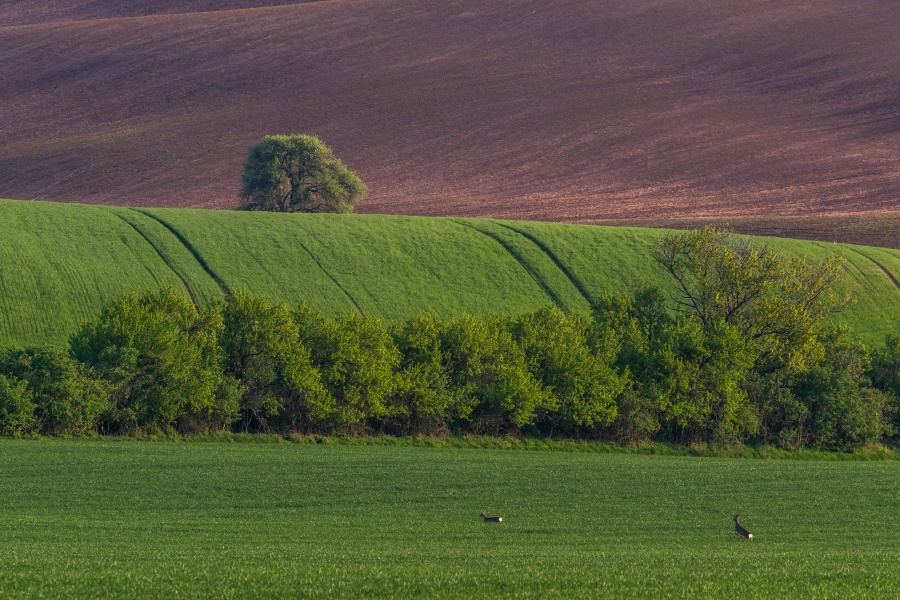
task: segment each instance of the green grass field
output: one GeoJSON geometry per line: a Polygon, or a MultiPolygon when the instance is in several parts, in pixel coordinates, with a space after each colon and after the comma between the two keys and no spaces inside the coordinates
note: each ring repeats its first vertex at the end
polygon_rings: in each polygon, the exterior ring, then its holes
{"type": "MultiPolygon", "coordinates": [[[[554,302],[568,311],[584,312],[601,292],[627,291],[646,282],[669,286],[669,279],[653,258],[659,230],[524,222],[369,215],[296,215],[176,209],[146,209],[0,200],[0,345],[64,344],[80,323],[95,316],[103,305],[127,293],[175,286],[203,307],[221,299],[227,291],[241,288],[294,305],[303,300],[332,316],[356,310],[396,320],[430,309],[445,317],[464,312],[522,314],[554,302]]],[[[900,250],[767,238],[765,242],[816,260],[831,252],[843,253],[848,262],[846,288],[859,301],[856,307],[839,317],[870,343],[882,343],[885,333],[900,331],[900,250]]]]}
{"type": "Polygon", "coordinates": [[[746,597],[887,598],[900,589],[900,463],[730,459],[441,448],[105,440],[6,440],[0,440],[0,588],[1,597],[565,597],[746,597]],[[736,511],[756,537],[751,543],[733,534],[731,518],[736,511]],[[501,525],[481,523],[480,509],[505,517],[501,525]]]}

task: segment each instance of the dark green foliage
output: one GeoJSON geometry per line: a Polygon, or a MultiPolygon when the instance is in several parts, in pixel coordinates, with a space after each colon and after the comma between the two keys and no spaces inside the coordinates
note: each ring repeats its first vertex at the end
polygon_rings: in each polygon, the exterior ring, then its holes
{"type": "Polygon", "coordinates": [[[818,446],[857,447],[877,442],[885,434],[888,424],[886,417],[890,408],[887,396],[879,390],[872,388],[865,374],[869,366],[869,350],[844,328],[832,328],[822,338],[823,357],[820,362],[798,376],[794,392],[809,410],[807,439],[799,440],[806,445],[818,446]]]}
{"type": "Polygon", "coordinates": [[[36,405],[32,400],[32,395],[27,388],[27,382],[0,373],[0,435],[16,435],[33,431],[38,423],[35,414],[36,405]]]}
{"type": "Polygon", "coordinates": [[[870,374],[874,387],[892,394],[900,399],[900,335],[887,335],[884,348],[873,350],[870,374]]]}
{"type": "Polygon", "coordinates": [[[900,335],[887,335],[884,348],[876,349],[872,354],[871,370],[869,374],[874,388],[889,394],[890,400],[890,415],[892,422],[890,434],[896,436],[900,435],[900,335]]]}
{"type": "Polygon", "coordinates": [[[744,389],[748,396],[748,400],[760,417],[758,437],[765,444],[771,444],[783,448],[798,448],[803,446],[809,435],[809,407],[795,395],[792,383],[797,377],[781,370],[763,374],[751,370],[744,383],[744,389]]]}
{"type": "MultiPolygon", "coordinates": [[[[9,350],[0,354],[0,373],[26,384],[27,390],[34,407],[34,427],[37,432],[48,435],[80,435],[96,431],[100,417],[110,409],[110,402],[107,386],[93,378],[81,364],[55,349],[9,350]]],[[[19,395],[18,406],[26,413],[29,400],[19,395]]]]}
{"type": "Polygon", "coordinates": [[[114,430],[135,431],[156,431],[174,428],[202,431],[224,427],[233,421],[238,411],[238,388],[233,379],[223,374],[218,338],[223,327],[221,309],[216,308],[198,313],[189,301],[170,289],[159,293],[142,296],[128,296],[104,309],[98,319],[87,324],[72,338],[70,345],[72,355],[112,385],[114,405],[109,424],[114,430]]]}
{"type": "Polygon", "coordinates": [[[294,134],[265,136],[262,142],[249,148],[242,178],[243,186],[240,194],[245,203],[244,209],[283,212],[329,212],[344,213],[353,211],[355,203],[366,195],[367,189],[364,183],[338,159],[324,143],[315,136],[294,134]]]}
{"type": "Polygon", "coordinates": [[[223,310],[224,329],[221,338],[225,372],[239,382],[242,389],[240,402],[242,429],[260,429],[266,431],[273,425],[280,429],[295,430],[310,422],[322,419],[328,411],[326,394],[319,371],[312,365],[309,349],[299,341],[299,328],[290,310],[283,304],[274,304],[265,298],[252,296],[244,291],[240,290],[227,298],[223,310]]]}

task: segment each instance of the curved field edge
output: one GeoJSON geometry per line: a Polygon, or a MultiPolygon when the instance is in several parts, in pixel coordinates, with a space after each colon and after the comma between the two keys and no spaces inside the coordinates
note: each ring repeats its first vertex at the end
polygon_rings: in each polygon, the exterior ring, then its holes
{"type": "MultiPolygon", "coordinates": [[[[296,215],[179,209],[137,209],[42,202],[1,200],[0,205],[0,345],[64,344],[80,324],[96,315],[103,305],[128,293],[173,287],[204,308],[220,300],[228,290],[242,289],[294,305],[302,301],[332,316],[358,311],[397,321],[430,309],[441,315],[503,313],[517,316],[553,303],[570,312],[584,312],[603,292],[626,292],[648,283],[670,288],[670,280],[653,256],[661,230],[517,221],[363,215],[296,215]]],[[[849,245],[758,237],[760,242],[815,261],[836,252],[848,260],[843,284],[858,304],[838,317],[870,344],[881,343],[886,333],[900,330],[900,251],[849,245]]]]}

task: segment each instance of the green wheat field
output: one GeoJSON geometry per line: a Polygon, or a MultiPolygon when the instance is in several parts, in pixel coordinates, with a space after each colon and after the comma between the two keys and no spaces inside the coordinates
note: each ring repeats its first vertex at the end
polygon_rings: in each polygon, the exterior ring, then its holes
{"type": "Polygon", "coordinates": [[[900,463],[733,459],[446,448],[110,440],[0,440],[0,597],[518,597],[746,597],[887,598],[900,590],[900,463]],[[731,517],[738,512],[755,539],[749,542],[733,534],[731,517]],[[481,509],[503,516],[503,524],[484,524],[479,516],[481,509]]]}
{"type": "MultiPolygon", "coordinates": [[[[141,209],[0,199],[0,346],[49,344],[62,347],[79,326],[126,293],[139,293],[169,287],[179,290],[203,308],[219,301],[229,292],[240,288],[296,306],[301,300],[332,317],[358,311],[397,321],[431,309],[445,318],[467,312],[481,317],[490,312],[516,316],[554,303],[567,312],[586,312],[602,293],[628,292],[648,283],[670,288],[673,283],[653,257],[660,230],[514,221],[362,215],[308,215],[177,209],[141,209]]],[[[760,237],[759,242],[815,261],[837,252],[847,260],[843,288],[859,302],[852,309],[837,316],[871,345],[882,345],[886,333],[900,331],[900,250],[760,237]]]]}

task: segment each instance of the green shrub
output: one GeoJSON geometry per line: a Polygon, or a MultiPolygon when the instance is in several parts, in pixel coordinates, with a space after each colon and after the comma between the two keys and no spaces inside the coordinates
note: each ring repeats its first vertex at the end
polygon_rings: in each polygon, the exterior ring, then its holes
{"type": "Polygon", "coordinates": [[[522,316],[513,326],[516,341],[522,347],[530,373],[543,385],[549,396],[543,407],[547,414],[545,418],[560,433],[572,433],[579,427],[600,427],[608,425],[615,419],[617,411],[615,400],[626,388],[628,376],[618,374],[612,369],[608,355],[593,353],[589,347],[587,335],[589,321],[581,316],[567,315],[557,308],[551,306],[537,312],[522,316]]]}
{"type": "Polygon", "coordinates": [[[310,351],[299,340],[299,328],[290,310],[283,304],[273,304],[267,298],[253,296],[241,290],[226,298],[223,310],[223,332],[220,337],[225,373],[239,382],[241,389],[240,405],[243,430],[256,429],[268,431],[273,427],[288,431],[294,431],[322,418],[328,413],[327,393],[323,387],[318,369],[312,365],[310,351]]]}
{"type": "Polygon", "coordinates": [[[302,304],[295,313],[299,329],[300,341],[310,349],[313,365],[321,372],[322,383],[331,400],[330,404],[322,403],[318,424],[329,429],[351,430],[360,426],[367,420],[376,420],[390,415],[392,411],[391,399],[397,387],[395,372],[400,362],[400,353],[380,318],[352,314],[333,321],[302,304]]]}
{"type": "Polygon", "coordinates": [[[449,321],[441,336],[441,345],[451,384],[458,392],[457,412],[474,432],[494,434],[512,431],[535,422],[540,412],[552,409],[553,400],[529,370],[524,351],[515,341],[510,331],[510,324],[506,317],[493,316],[480,320],[467,314],[449,321]]]}
{"type": "Polygon", "coordinates": [[[26,383],[33,402],[37,431],[47,435],[81,435],[96,431],[101,416],[110,409],[110,401],[107,386],[92,377],[83,365],[57,350],[28,348],[24,350],[8,350],[0,355],[0,372],[26,383]]]}
{"type": "Polygon", "coordinates": [[[464,407],[461,391],[452,384],[442,341],[447,323],[434,312],[427,311],[391,328],[393,337],[401,356],[397,377],[397,385],[392,422],[405,434],[446,432],[451,422],[461,417],[460,408],[464,407]]]}
{"type": "Polygon", "coordinates": [[[104,309],[98,319],[83,326],[70,340],[71,355],[94,370],[111,385],[114,404],[109,425],[124,431],[164,431],[174,429],[185,431],[206,431],[223,428],[234,421],[238,413],[239,389],[233,379],[222,374],[218,338],[223,326],[220,307],[198,313],[186,298],[170,289],[140,297],[130,295],[104,309]]]}
{"type": "Polygon", "coordinates": [[[881,391],[870,387],[870,382],[866,374],[870,367],[870,356],[867,348],[845,328],[834,327],[825,332],[821,339],[824,357],[817,365],[798,375],[795,392],[808,408],[811,431],[807,444],[815,446],[856,447],[871,444],[879,440],[889,429],[888,415],[890,411],[889,397],[881,391]]]}
{"type": "Polygon", "coordinates": [[[16,435],[33,431],[38,423],[35,414],[36,405],[32,400],[32,394],[27,388],[27,382],[18,380],[14,377],[8,377],[0,373],[0,435],[16,435]]]}

